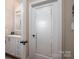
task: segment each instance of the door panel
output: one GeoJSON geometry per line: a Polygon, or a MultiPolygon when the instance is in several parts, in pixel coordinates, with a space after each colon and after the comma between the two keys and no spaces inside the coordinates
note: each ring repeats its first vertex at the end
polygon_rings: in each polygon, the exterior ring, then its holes
{"type": "Polygon", "coordinates": [[[45,7],[41,8],[38,8],[36,11],[36,34],[37,36],[36,41],[37,45],[36,46],[36,53],[39,54],[47,56],[51,56],[51,8],[49,7],[45,7]]]}

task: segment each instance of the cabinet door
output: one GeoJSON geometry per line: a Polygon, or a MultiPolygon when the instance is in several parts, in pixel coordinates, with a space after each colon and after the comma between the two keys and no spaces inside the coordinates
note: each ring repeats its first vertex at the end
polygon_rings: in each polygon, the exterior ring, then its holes
{"type": "Polygon", "coordinates": [[[5,51],[6,53],[10,53],[10,38],[6,37],[5,44],[5,51]]]}
{"type": "Polygon", "coordinates": [[[16,56],[20,58],[20,53],[21,55],[20,51],[21,47],[20,40],[19,38],[16,38],[16,56]]]}
{"type": "Polygon", "coordinates": [[[16,54],[16,40],[14,38],[10,38],[10,49],[9,47],[10,51],[10,54],[14,56],[16,56],[15,52],[16,54]]]}

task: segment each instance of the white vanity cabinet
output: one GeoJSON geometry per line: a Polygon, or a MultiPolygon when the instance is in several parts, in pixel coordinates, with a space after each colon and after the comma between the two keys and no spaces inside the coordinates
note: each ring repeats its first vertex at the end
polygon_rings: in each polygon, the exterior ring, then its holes
{"type": "Polygon", "coordinates": [[[10,53],[10,40],[7,36],[5,39],[6,39],[5,42],[5,51],[6,53],[10,53]]]}
{"type": "Polygon", "coordinates": [[[16,40],[13,38],[9,37],[9,41],[10,39],[9,44],[10,42],[9,49],[10,51],[9,52],[10,54],[15,56],[16,48],[16,40]]]}
{"type": "Polygon", "coordinates": [[[10,54],[17,57],[20,57],[20,46],[21,48],[20,41],[21,37],[17,35],[8,35],[8,39],[6,39],[6,53],[10,54]]]}

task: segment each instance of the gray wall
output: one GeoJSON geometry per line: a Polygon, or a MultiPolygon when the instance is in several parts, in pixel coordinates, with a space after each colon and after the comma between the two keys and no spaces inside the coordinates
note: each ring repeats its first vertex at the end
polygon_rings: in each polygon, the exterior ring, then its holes
{"type": "Polygon", "coordinates": [[[71,27],[72,19],[73,21],[72,12],[72,8],[73,0],[64,0],[63,3],[63,16],[64,14],[63,19],[63,50],[66,51],[71,51],[71,57],[65,57],[62,59],[74,59],[74,31],[72,31],[71,27]]]}

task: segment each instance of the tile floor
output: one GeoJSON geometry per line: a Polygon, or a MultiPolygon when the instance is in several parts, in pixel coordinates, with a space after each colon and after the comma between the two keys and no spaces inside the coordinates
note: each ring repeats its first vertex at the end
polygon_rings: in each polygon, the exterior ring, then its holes
{"type": "Polygon", "coordinates": [[[6,56],[5,59],[21,59],[19,58],[15,58],[10,56],[6,56]]]}
{"type": "Polygon", "coordinates": [[[9,57],[5,57],[5,59],[15,59],[10,57],[9,57]]]}

